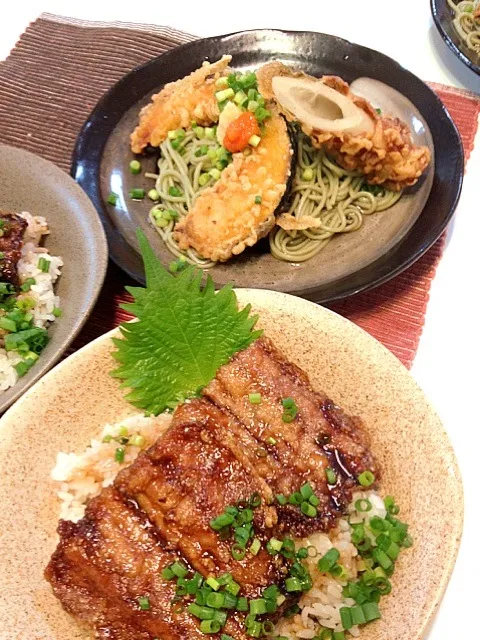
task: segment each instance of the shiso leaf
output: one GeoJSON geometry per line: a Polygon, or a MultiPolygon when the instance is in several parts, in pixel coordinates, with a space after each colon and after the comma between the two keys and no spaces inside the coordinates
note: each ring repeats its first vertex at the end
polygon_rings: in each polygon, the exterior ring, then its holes
{"type": "Polygon", "coordinates": [[[206,285],[202,287],[202,272],[190,265],[177,275],[170,274],[155,255],[142,231],[138,230],[137,235],[139,241],[146,274],[146,287],[127,287],[135,301],[121,307],[134,315],[138,322],[122,323],[120,330],[123,338],[113,338],[116,350],[113,354],[120,366],[110,374],[122,380],[122,388],[132,389],[125,397],[133,405],[149,413],[156,415],[195,395],[214,378],[219,367],[227,363],[234,354],[244,349],[263,333],[254,329],[258,316],[250,316],[250,304],[239,312],[236,297],[230,284],[216,292],[211,277],[207,276],[206,285]]]}

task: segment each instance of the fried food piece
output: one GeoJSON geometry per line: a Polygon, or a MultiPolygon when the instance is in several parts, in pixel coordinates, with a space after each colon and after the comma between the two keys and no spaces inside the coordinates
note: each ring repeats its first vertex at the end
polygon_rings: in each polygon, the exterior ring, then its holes
{"type": "Polygon", "coordinates": [[[416,183],[431,161],[431,154],[428,147],[415,145],[412,140],[410,128],[398,118],[379,115],[368,101],[355,95],[351,92],[348,84],[336,76],[325,76],[318,80],[301,72],[297,72],[278,62],[266,64],[257,73],[259,91],[267,98],[275,102],[280,110],[289,121],[297,121],[295,114],[280,104],[273,86],[275,77],[291,77],[305,79],[312,83],[322,83],[350,101],[354,105],[363,111],[368,118],[370,125],[365,132],[334,131],[318,130],[305,121],[299,121],[301,128],[311,139],[314,146],[325,149],[344,169],[362,172],[370,184],[380,184],[394,191],[399,191],[416,183]]]}
{"type": "Polygon", "coordinates": [[[0,211],[0,256],[0,280],[18,287],[18,261],[20,260],[23,243],[24,234],[27,226],[27,221],[23,218],[14,214],[0,211]]]}
{"type": "Polygon", "coordinates": [[[311,388],[307,375],[283,356],[268,339],[262,338],[234,356],[228,364],[220,368],[215,378],[204,390],[205,396],[237,418],[252,439],[251,444],[243,443],[241,447],[257,474],[263,477],[273,493],[288,495],[297,491],[306,481],[310,482],[320,500],[317,518],[304,518],[297,507],[277,505],[277,528],[280,532],[302,536],[321,529],[329,531],[351,500],[352,490],[358,488],[357,477],[365,470],[371,470],[377,479],[380,474],[377,464],[369,449],[369,440],[359,420],[348,416],[327,397],[311,388]],[[282,400],[292,397],[298,409],[298,414],[292,422],[284,422],[282,400]],[[328,485],[325,470],[329,467],[335,470],[337,481],[334,486],[328,485]],[[261,404],[250,403],[250,393],[261,393],[261,404]]]}
{"type": "Polygon", "coordinates": [[[232,57],[227,55],[220,60],[212,64],[206,63],[190,75],[175,82],[167,84],[161,91],[152,97],[152,102],[143,108],[140,113],[138,125],[131,135],[131,148],[134,153],[140,153],[149,144],[155,147],[160,145],[166,139],[168,131],[191,126],[192,119],[200,125],[206,125],[217,121],[219,116],[218,104],[215,95],[216,90],[215,80],[226,73],[232,57]]]}
{"type": "Polygon", "coordinates": [[[273,112],[271,117],[266,120],[264,134],[258,147],[252,149],[250,155],[246,156],[242,153],[235,154],[232,162],[222,173],[220,178],[213,187],[202,192],[189,213],[176,227],[174,236],[182,250],[192,247],[203,257],[216,261],[226,261],[233,255],[237,255],[268,234],[275,224],[275,212],[283,196],[291,170],[292,150],[285,120],[277,112],[273,112]]]}

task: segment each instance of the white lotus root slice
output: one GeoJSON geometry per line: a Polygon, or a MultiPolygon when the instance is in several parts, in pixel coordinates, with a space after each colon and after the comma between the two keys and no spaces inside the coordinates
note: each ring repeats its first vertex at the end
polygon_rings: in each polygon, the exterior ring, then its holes
{"type": "Polygon", "coordinates": [[[314,146],[325,149],[344,169],[362,172],[369,183],[382,185],[397,192],[415,184],[430,163],[431,155],[429,147],[414,145],[409,126],[397,118],[379,115],[370,103],[352,93],[348,84],[337,76],[324,76],[319,79],[294,70],[278,62],[272,62],[260,68],[257,72],[259,90],[265,99],[275,102],[286,119],[292,122],[298,122],[305,134],[310,137],[314,146]]]}

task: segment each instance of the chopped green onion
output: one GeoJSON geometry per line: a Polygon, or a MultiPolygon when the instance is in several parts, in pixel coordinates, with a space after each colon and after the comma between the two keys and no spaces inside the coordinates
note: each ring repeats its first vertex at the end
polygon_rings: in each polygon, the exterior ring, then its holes
{"type": "Polygon", "coordinates": [[[295,418],[298,412],[298,408],[295,402],[292,398],[289,397],[282,400],[282,406],[284,407],[284,411],[282,417],[283,422],[288,423],[292,422],[295,418]]]}
{"type": "Polygon", "coordinates": [[[362,605],[364,615],[366,622],[370,622],[376,619],[381,618],[381,614],[378,607],[377,603],[373,602],[369,602],[362,605]]]}
{"type": "Polygon", "coordinates": [[[43,257],[41,257],[38,262],[38,266],[37,264],[38,269],[44,273],[48,273],[51,262],[43,257]]]}
{"type": "Polygon", "coordinates": [[[211,177],[215,180],[217,180],[220,178],[221,174],[221,173],[217,168],[213,168],[208,172],[211,177]]]}
{"type": "Polygon", "coordinates": [[[118,197],[115,193],[111,192],[108,197],[107,199],[107,203],[114,206],[118,203],[117,202],[118,197]]]}
{"type": "Polygon", "coordinates": [[[336,564],[340,556],[339,552],[336,548],[332,548],[328,551],[327,551],[317,563],[318,570],[322,573],[326,573],[330,571],[332,567],[336,564]]]}
{"type": "Polygon", "coordinates": [[[139,605],[141,610],[146,611],[150,609],[150,602],[148,597],[146,596],[142,596],[137,599],[139,605]]]}
{"type": "Polygon", "coordinates": [[[115,453],[114,457],[115,461],[119,463],[123,463],[124,462],[125,454],[125,449],[122,447],[120,447],[115,450],[115,453]]]}
{"type": "Polygon", "coordinates": [[[252,404],[261,404],[262,400],[261,394],[259,393],[252,393],[248,395],[249,399],[249,402],[252,404]]]}
{"type": "Polygon", "coordinates": [[[261,615],[267,612],[265,599],[262,598],[258,599],[250,600],[249,607],[250,613],[254,615],[261,615]]]}
{"type": "Polygon", "coordinates": [[[11,320],[6,317],[0,317],[0,328],[10,332],[15,332],[17,331],[17,327],[16,323],[12,320],[11,320]]]}
{"type": "Polygon", "coordinates": [[[336,578],[340,581],[345,581],[348,577],[348,573],[343,565],[339,563],[335,563],[333,567],[330,570],[331,575],[336,578]]]}
{"type": "Polygon", "coordinates": [[[187,611],[193,615],[201,620],[209,620],[213,619],[215,611],[209,607],[201,606],[195,603],[192,603],[187,607],[187,611]]]}
{"type": "Polygon", "coordinates": [[[242,106],[244,103],[248,101],[248,97],[243,90],[237,91],[234,97],[234,103],[238,105],[238,106],[242,106]]]}
{"type": "Polygon", "coordinates": [[[311,495],[308,500],[310,504],[314,506],[314,507],[318,507],[318,506],[320,503],[320,501],[318,497],[314,495],[311,495]]]}
{"type": "Polygon", "coordinates": [[[248,141],[248,143],[250,146],[257,147],[261,141],[261,137],[257,135],[253,134],[248,141]]]}
{"type": "Polygon", "coordinates": [[[219,91],[214,94],[216,98],[219,103],[224,102],[224,101],[234,97],[235,95],[235,91],[230,87],[219,91]]]}
{"type": "Polygon", "coordinates": [[[361,486],[368,487],[372,485],[375,481],[375,477],[373,473],[371,471],[367,470],[363,472],[358,476],[358,482],[359,482],[361,486]]]}
{"type": "Polygon", "coordinates": [[[305,501],[301,503],[301,512],[305,515],[309,517],[316,517],[317,513],[317,509],[312,505],[308,502],[305,501]]]}
{"type": "Polygon", "coordinates": [[[201,173],[198,179],[199,186],[202,187],[206,186],[206,184],[210,181],[211,177],[208,173],[201,173]]]}
{"type": "Polygon", "coordinates": [[[286,591],[290,593],[290,592],[301,591],[303,590],[302,587],[301,583],[299,579],[295,577],[290,577],[285,580],[285,587],[286,591]]]}
{"type": "Polygon", "coordinates": [[[212,619],[210,620],[202,620],[200,627],[201,632],[205,634],[212,634],[220,632],[221,624],[216,619],[212,619]]]}
{"type": "Polygon", "coordinates": [[[135,175],[140,173],[141,171],[141,163],[137,160],[132,160],[129,164],[129,166],[131,173],[135,175]]]}
{"type": "Polygon", "coordinates": [[[272,537],[269,541],[269,544],[272,549],[278,552],[280,551],[283,545],[283,543],[282,541],[272,537]]]}
{"type": "Polygon", "coordinates": [[[206,601],[206,605],[212,608],[218,609],[223,607],[225,599],[225,593],[220,593],[213,592],[208,595],[206,601]]]}
{"type": "Polygon", "coordinates": [[[228,87],[228,81],[227,77],[221,77],[216,80],[215,85],[217,88],[222,89],[228,87]]]}
{"type": "Polygon", "coordinates": [[[245,556],[246,552],[245,548],[241,545],[237,543],[236,543],[232,546],[231,550],[231,554],[234,559],[238,561],[242,560],[245,556]]]}
{"type": "Polygon", "coordinates": [[[168,192],[171,197],[181,197],[182,195],[182,193],[180,189],[174,186],[173,186],[169,188],[169,192],[168,192]]]}
{"type": "Polygon", "coordinates": [[[345,640],[345,633],[342,631],[338,632],[334,632],[333,635],[332,640],[345,640]]]}
{"type": "Polygon", "coordinates": [[[372,506],[371,502],[367,499],[360,499],[356,501],[354,505],[356,510],[360,512],[367,512],[371,510],[372,506]]]}
{"type": "Polygon", "coordinates": [[[210,527],[215,530],[218,531],[224,527],[231,525],[234,521],[234,516],[228,513],[224,513],[216,518],[210,521],[210,527]]]}
{"type": "Polygon", "coordinates": [[[255,116],[258,122],[262,122],[271,115],[270,111],[261,106],[260,106],[256,109],[255,113],[255,116]]]}
{"type": "Polygon", "coordinates": [[[52,314],[57,318],[61,317],[62,313],[62,312],[61,308],[57,307],[54,307],[52,311],[52,314]]]}
{"type": "Polygon", "coordinates": [[[247,110],[252,113],[255,113],[256,111],[259,107],[259,103],[255,100],[250,100],[247,105],[247,110]]]}
{"type": "Polygon", "coordinates": [[[376,110],[377,114],[381,115],[382,111],[380,108],[377,108],[376,110]]]}
{"type": "Polygon", "coordinates": [[[307,168],[303,171],[302,175],[302,179],[306,181],[310,181],[313,180],[314,176],[314,173],[312,169],[311,168],[307,168]]]}
{"type": "MultiPolygon", "coordinates": [[[[219,591],[217,590],[221,587],[220,583],[212,576],[206,580],[206,584],[210,586],[214,591],[219,591]]],[[[209,605],[212,606],[214,605],[209,605]]]]}
{"type": "Polygon", "coordinates": [[[301,612],[299,605],[295,604],[290,607],[287,608],[284,612],[283,617],[285,618],[289,618],[301,612]]]}
{"type": "Polygon", "coordinates": [[[247,611],[248,609],[248,602],[246,597],[240,597],[237,602],[236,609],[238,611],[247,611]]]}
{"type": "Polygon", "coordinates": [[[319,636],[318,635],[318,640],[333,640],[333,631],[329,629],[325,628],[321,631],[321,632],[319,636]]]}
{"type": "Polygon", "coordinates": [[[282,505],[282,506],[287,504],[287,498],[282,494],[278,494],[277,493],[276,498],[280,505],[282,505]]]}
{"type": "Polygon", "coordinates": [[[381,549],[375,548],[372,553],[375,560],[382,568],[386,570],[392,567],[392,561],[386,553],[381,549]]]}
{"type": "Polygon", "coordinates": [[[349,630],[353,625],[353,623],[351,615],[351,608],[349,607],[341,607],[339,611],[342,625],[345,630],[349,630]]]}
{"type": "Polygon", "coordinates": [[[186,566],[182,563],[179,561],[175,561],[170,567],[171,570],[177,578],[184,578],[188,575],[188,570],[186,566]]]}
{"type": "Polygon", "coordinates": [[[257,538],[255,538],[252,543],[249,549],[250,553],[255,556],[257,555],[260,550],[261,546],[261,541],[257,538]]]}
{"type": "Polygon", "coordinates": [[[304,547],[302,547],[297,551],[297,555],[296,553],[298,559],[304,559],[308,557],[309,555],[308,549],[304,547]]]}
{"type": "Polygon", "coordinates": [[[139,200],[144,198],[145,196],[145,190],[140,188],[134,188],[129,191],[129,198],[139,200]]]}
{"type": "Polygon", "coordinates": [[[307,482],[300,488],[300,492],[305,501],[306,500],[307,500],[314,494],[313,489],[310,483],[308,482],[307,482]]]}
{"type": "Polygon", "coordinates": [[[277,444],[277,440],[276,439],[272,437],[268,437],[266,442],[269,444],[273,446],[277,444]]]}
{"type": "Polygon", "coordinates": [[[288,501],[291,504],[295,505],[299,505],[303,502],[303,498],[300,492],[294,492],[289,496],[288,501]]]}
{"type": "Polygon", "coordinates": [[[337,476],[335,471],[332,467],[327,467],[325,471],[326,476],[328,484],[331,485],[335,485],[337,480],[337,476]]]}
{"type": "MultiPolygon", "coordinates": [[[[164,568],[161,573],[162,578],[166,579],[167,580],[172,580],[175,576],[170,566],[168,566],[164,568]]],[[[105,442],[105,437],[104,440],[105,442]]]]}
{"type": "Polygon", "coordinates": [[[160,196],[159,192],[155,189],[150,189],[147,194],[149,199],[150,199],[153,201],[159,200],[160,196]]]}
{"type": "Polygon", "coordinates": [[[36,282],[34,278],[28,277],[24,282],[20,287],[20,288],[22,292],[26,292],[30,291],[31,287],[32,286],[36,284],[36,282]]]}

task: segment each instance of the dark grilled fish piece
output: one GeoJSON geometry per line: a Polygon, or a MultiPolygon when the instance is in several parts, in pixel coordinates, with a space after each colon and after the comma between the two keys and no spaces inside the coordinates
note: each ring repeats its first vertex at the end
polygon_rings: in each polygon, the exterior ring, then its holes
{"type": "MultiPolygon", "coordinates": [[[[132,501],[126,501],[114,488],[108,488],[90,502],[84,518],[76,524],[62,521],[58,529],[60,542],[44,574],[66,611],[96,631],[96,638],[103,640],[137,640],[204,639],[193,616],[175,606],[175,581],[163,580],[161,570],[179,558],[167,545],[143,512],[132,501]],[[146,612],[141,608],[138,600],[148,596],[150,607],[146,612]]],[[[244,638],[239,633],[234,622],[230,622],[231,628],[237,638],[244,638]]]]}
{"type": "Polygon", "coordinates": [[[14,286],[18,286],[18,261],[20,260],[24,234],[27,226],[27,221],[23,218],[15,214],[0,211],[0,281],[8,283],[14,286]]]}
{"type": "MultiPolygon", "coordinates": [[[[324,395],[313,391],[305,373],[285,359],[268,339],[259,339],[221,368],[204,392],[204,397],[186,402],[176,410],[170,429],[149,449],[138,456],[137,461],[119,473],[113,485],[89,503],[85,517],[77,524],[62,522],[59,527],[60,542],[46,570],[46,578],[67,611],[94,629],[99,640],[164,640],[203,637],[193,616],[171,607],[176,582],[162,579],[161,570],[178,558],[205,576],[230,572],[241,587],[241,595],[257,598],[268,584],[281,584],[288,570],[283,556],[270,556],[263,547],[259,554],[236,561],[231,556],[232,539],[224,540],[208,524],[228,507],[257,493],[263,498],[254,515],[255,536],[265,543],[271,536],[297,536],[331,528],[349,503],[359,474],[368,468],[378,479],[379,471],[368,447],[368,439],[358,420],[350,418],[324,395]],[[303,516],[298,506],[280,505],[274,494],[290,495],[309,481],[320,501],[317,518],[303,516]],[[284,422],[282,400],[291,397],[299,411],[292,421],[284,422]],[[327,483],[326,468],[334,469],[338,478],[335,486],[327,483]],[[152,608],[142,612],[137,599],[147,595],[152,608]],[[251,404],[250,393],[261,393],[261,404],[251,404]]],[[[241,619],[232,615],[222,631],[238,640],[246,638],[241,619]]]]}
{"type": "Polygon", "coordinates": [[[305,482],[310,482],[320,500],[317,518],[305,518],[297,507],[277,505],[279,528],[297,535],[305,535],[312,531],[329,530],[343,513],[351,499],[352,490],[358,487],[357,477],[365,470],[371,470],[378,480],[379,469],[369,449],[369,440],[359,420],[348,416],[323,394],[314,391],[311,387],[307,375],[283,356],[267,338],[260,338],[247,349],[236,354],[227,365],[220,368],[215,379],[205,388],[204,393],[212,402],[230,412],[243,426],[255,443],[244,452],[258,473],[270,487],[273,494],[289,495],[297,491],[305,482]],[[284,407],[281,400],[292,398],[299,411],[290,423],[283,420],[284,407]],[[333,487],[327,483],[326,468],[333,469],[338,480],[333,487]],[[252,404],[248,398],[251,393],[261,393],[261,404],[252,404]]]}
{"type": "MultiPolygon", "coordinates": [[[[169,544],[178,549],[195,569],[205,575],[219,575],[228,571],[242,587],[242,596],[259,597],[263,589],[282,578],[286,572],[282,560],[271,555],[263,548],[254,559],[249,553],[243,560],[233,560],[231,549],[234,539],[221,540],[218,533],[210,527],[210,521],[220,515],[226,507],[248,499],[255,493],[264,495],[265,491],[260,478],[250,469],[246,469],[241,460],[229,446],[229,434],[235,431],[235,419],[205,399],[187,402],[176,410],[170,430],[147,451],[139,455],[136,461],[117,476],[114,487],[126,497],[136,501],[169,544]]],[[[270,508],[264,505],[254,511],[254,528],[263,543],[268,540],[266,523],[271,519],[270,508]]]]}

